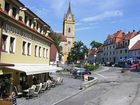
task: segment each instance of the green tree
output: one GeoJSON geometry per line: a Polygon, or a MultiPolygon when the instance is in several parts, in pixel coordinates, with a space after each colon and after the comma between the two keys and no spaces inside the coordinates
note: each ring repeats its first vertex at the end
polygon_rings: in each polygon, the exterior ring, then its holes
{"type": "Polygon", "coordinates": [[[103,44],[99,42],[96,42],[94,39],[90,44],[91,47],[93,48],[97,48],[101,46],[103,44]]]}
{"type": "Polygon", "coordinates": [[[75,62],[84,60],[85,56],[88,52],[88,51],[87,47],[82,43],[84,42],[78,41],[76,42],[74,42],[74,46],[71,50],[71,52],[69,52],[68,58],[68,62],[75,62]]]}

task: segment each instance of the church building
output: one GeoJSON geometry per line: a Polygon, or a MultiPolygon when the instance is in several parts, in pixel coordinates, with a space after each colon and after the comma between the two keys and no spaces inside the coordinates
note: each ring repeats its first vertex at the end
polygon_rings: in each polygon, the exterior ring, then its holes
{"type": "Polygon", "coordinates": [[[65,15],[64,14],[63,25],[63,32],[61,33],[57,33],[57,38],[58,36],[61,41],[60,46],[60,47],[62,54],[61,60],[59,60],[58,54],[55,49],[56,49],[54,45],[52,45],[51,50],[52,54],[51,52],[52,56],[51,54],[51,61],[53,61],[53,63],[59,61],[61,61],[61,63],[65,63],[67,60],[68,55],[71,50],[71,49],[74,45],[74,41],[75,27],[75,23],[74,16],[71,10],[71,5],[69,2],[69,6],[67,11],[65,15]]]}

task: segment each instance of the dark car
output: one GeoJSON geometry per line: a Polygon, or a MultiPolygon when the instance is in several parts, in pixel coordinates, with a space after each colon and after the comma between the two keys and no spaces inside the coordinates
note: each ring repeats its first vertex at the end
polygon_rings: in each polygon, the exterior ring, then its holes
{"type": "Polygon", "coordinates": [[[83,78],[83,77],[85,74],[90,75],[92,73],[90,71],[84,68],[78,68],[74,70],[73,71],[72,76],[73,74],[74,78],[78,78],[79,77],[83,78]]]}

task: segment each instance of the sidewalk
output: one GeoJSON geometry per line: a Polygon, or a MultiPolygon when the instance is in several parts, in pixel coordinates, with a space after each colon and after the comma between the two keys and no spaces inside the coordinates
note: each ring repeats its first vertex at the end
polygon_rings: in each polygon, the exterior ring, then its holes
{"type": "Polygon", "coordinates": [[[58,102],[71,96],[81,91],[82,90],[79,90],[81,85],[83,81],[79,79],[75,79],[67,77],[63,77],[64,82],[63,83],[62,85],[57,85],[56,87],[49,89],[51,90],[47,90],[43,93],[40,93],[38,97],[34,97],[31,99],[21,98],[17,98],[17,105],[54,105],[58,102]]]}

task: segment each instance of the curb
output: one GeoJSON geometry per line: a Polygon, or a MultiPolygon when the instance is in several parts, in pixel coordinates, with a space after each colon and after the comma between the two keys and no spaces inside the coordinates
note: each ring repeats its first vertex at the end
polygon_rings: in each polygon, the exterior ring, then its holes
{"type": "Polygon", "coordinates": [[[75,93],[72,95],[66,97],[52,104],[52,105],[56,105],[61,102],[70,98],[80,93],[81,92],[83,91],[81,90],[79,90],[79,91],[75,93]]]}
{"type": "Polygon", "coordinates": [[[93,85],[97,83],[97,78],[95,76],[94,79],[89,81],[87,81],[82,84],[82,88],[85,89],[92,86],[93,85]]]}

